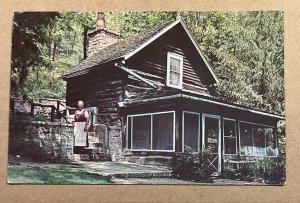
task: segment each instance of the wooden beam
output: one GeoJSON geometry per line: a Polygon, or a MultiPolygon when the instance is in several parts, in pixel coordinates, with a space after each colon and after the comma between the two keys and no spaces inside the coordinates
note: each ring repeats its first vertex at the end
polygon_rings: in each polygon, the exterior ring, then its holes
{"type": "Polygon", "coordinates": [[[131,70],[120,64],[116,63],[115,62],[115,66],[123,70],[133,76],[147,84],[156,89],[158,88],[152,83],[147,80],[131,70]]]}

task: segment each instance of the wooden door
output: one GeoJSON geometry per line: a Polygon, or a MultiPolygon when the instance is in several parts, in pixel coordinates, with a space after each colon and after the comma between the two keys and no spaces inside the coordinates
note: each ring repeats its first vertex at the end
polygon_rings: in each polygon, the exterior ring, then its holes
{"type": "Polygon", "coordinates": [[[202,142],[203,146],[202,149],[205,149],[210,148],[212,152],[212,158],[209,160],[210,164],[209,166],[213,173],[212,175],[219,175],[221,170],[221,126],[220,117],[218,116],[205,114],[203,115],[202,124],[203,128],[201,129],[203,130],[202,137],[202,142]]]}

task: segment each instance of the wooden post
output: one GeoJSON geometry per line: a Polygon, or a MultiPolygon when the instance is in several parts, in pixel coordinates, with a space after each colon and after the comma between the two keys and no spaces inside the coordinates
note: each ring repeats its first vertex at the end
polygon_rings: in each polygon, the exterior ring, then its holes
{"type": "Polygon", "coordinates": [[[57,113],[56,117],[59,118],[60,112],[59,113],[60,102],[61,101],[57,100],[57,106],[56,107],[57,113]]]}
{"type": "Polygon", "coordinates": [[[51,122],[54,122],[55,120],[55,107],[53,106],[51,106],[51,122]]]}
{"type": "Polygon", "coordinates": [[[220,144],[221,148],[220,146],[221,154],[220,152],[221,164],[221,176],[223,172],[224,173],[225,168],[224,157],[225,159],[224,154],[224,129],[223,131],[224,127],[223,117],[220,117],[220,128],[221,132],[220,141],[219,139],[220,144]]]}
{"type": "Polygon", "coordinates": [[[91,119],[90,118],[91,125],[89,131],[92,132],[96,130],[94,130],[93,121],[94,115],[94,111],[92,110],[90,115],[91,119]]]}
{"type": "Polygon", "coordinates": [[[34,107],[35,107],[34,103],[31,103],[31,116],[34,117],[34,107]]]}

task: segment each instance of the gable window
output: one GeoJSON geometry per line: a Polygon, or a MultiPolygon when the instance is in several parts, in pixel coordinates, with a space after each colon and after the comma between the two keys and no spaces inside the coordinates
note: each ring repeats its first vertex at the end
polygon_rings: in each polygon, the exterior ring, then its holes
{"type": "Polygon", "coordinates": [[[167,80],[166,82],[168,87],[182,88],[183,69],[183,57],[179,55],[174,53],[168,52],[167,57],[167,80]]]}
{"type": "Polygon", "coordinates": [[[132,150],[159,151],[174,151],[175,129],[175,114],[172,110],[172,112],[165,112],[153,113],[137,115],[132,115],[128,116],[127,129],[127,148],[132,150]]]}

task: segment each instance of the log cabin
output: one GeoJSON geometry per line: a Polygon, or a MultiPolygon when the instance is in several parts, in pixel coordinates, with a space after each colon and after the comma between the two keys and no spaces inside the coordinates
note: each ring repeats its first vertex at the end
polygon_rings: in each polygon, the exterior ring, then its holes
{"type": "MultiPolygon", "coordinates": [[[[278,157],[278,139],[276,134],[278,121],[283,120],[283,116],[246,107],[214,98],[209,92],[209,88],[218,85],[218,78],[200,50],[195,40],[182,19],[178,18],[131,37],[124,39],[118,34],[105,28],[104,13],[98,13],[96,29],[88,33],[89,38],[88,57],[71,71],[62,77],[67,83],[66,101],[68,106],[76,106],[78,100],[84,100],[87,106],[95,109],[100,120],[112,126],[119,126],[122,131],[114,138],[119,140],[119,160],[132,161],[144,161],[143,163],[158,163],[170,160],[174,153],[184,152],[188,148],[196,153],[209,147],[213,155],[211,165],[217,174],[225,168],[237,168],[239,163],[257,157],[278,157]]],[[[112,149],[111,154],[116,154],[112,149]]]]}

